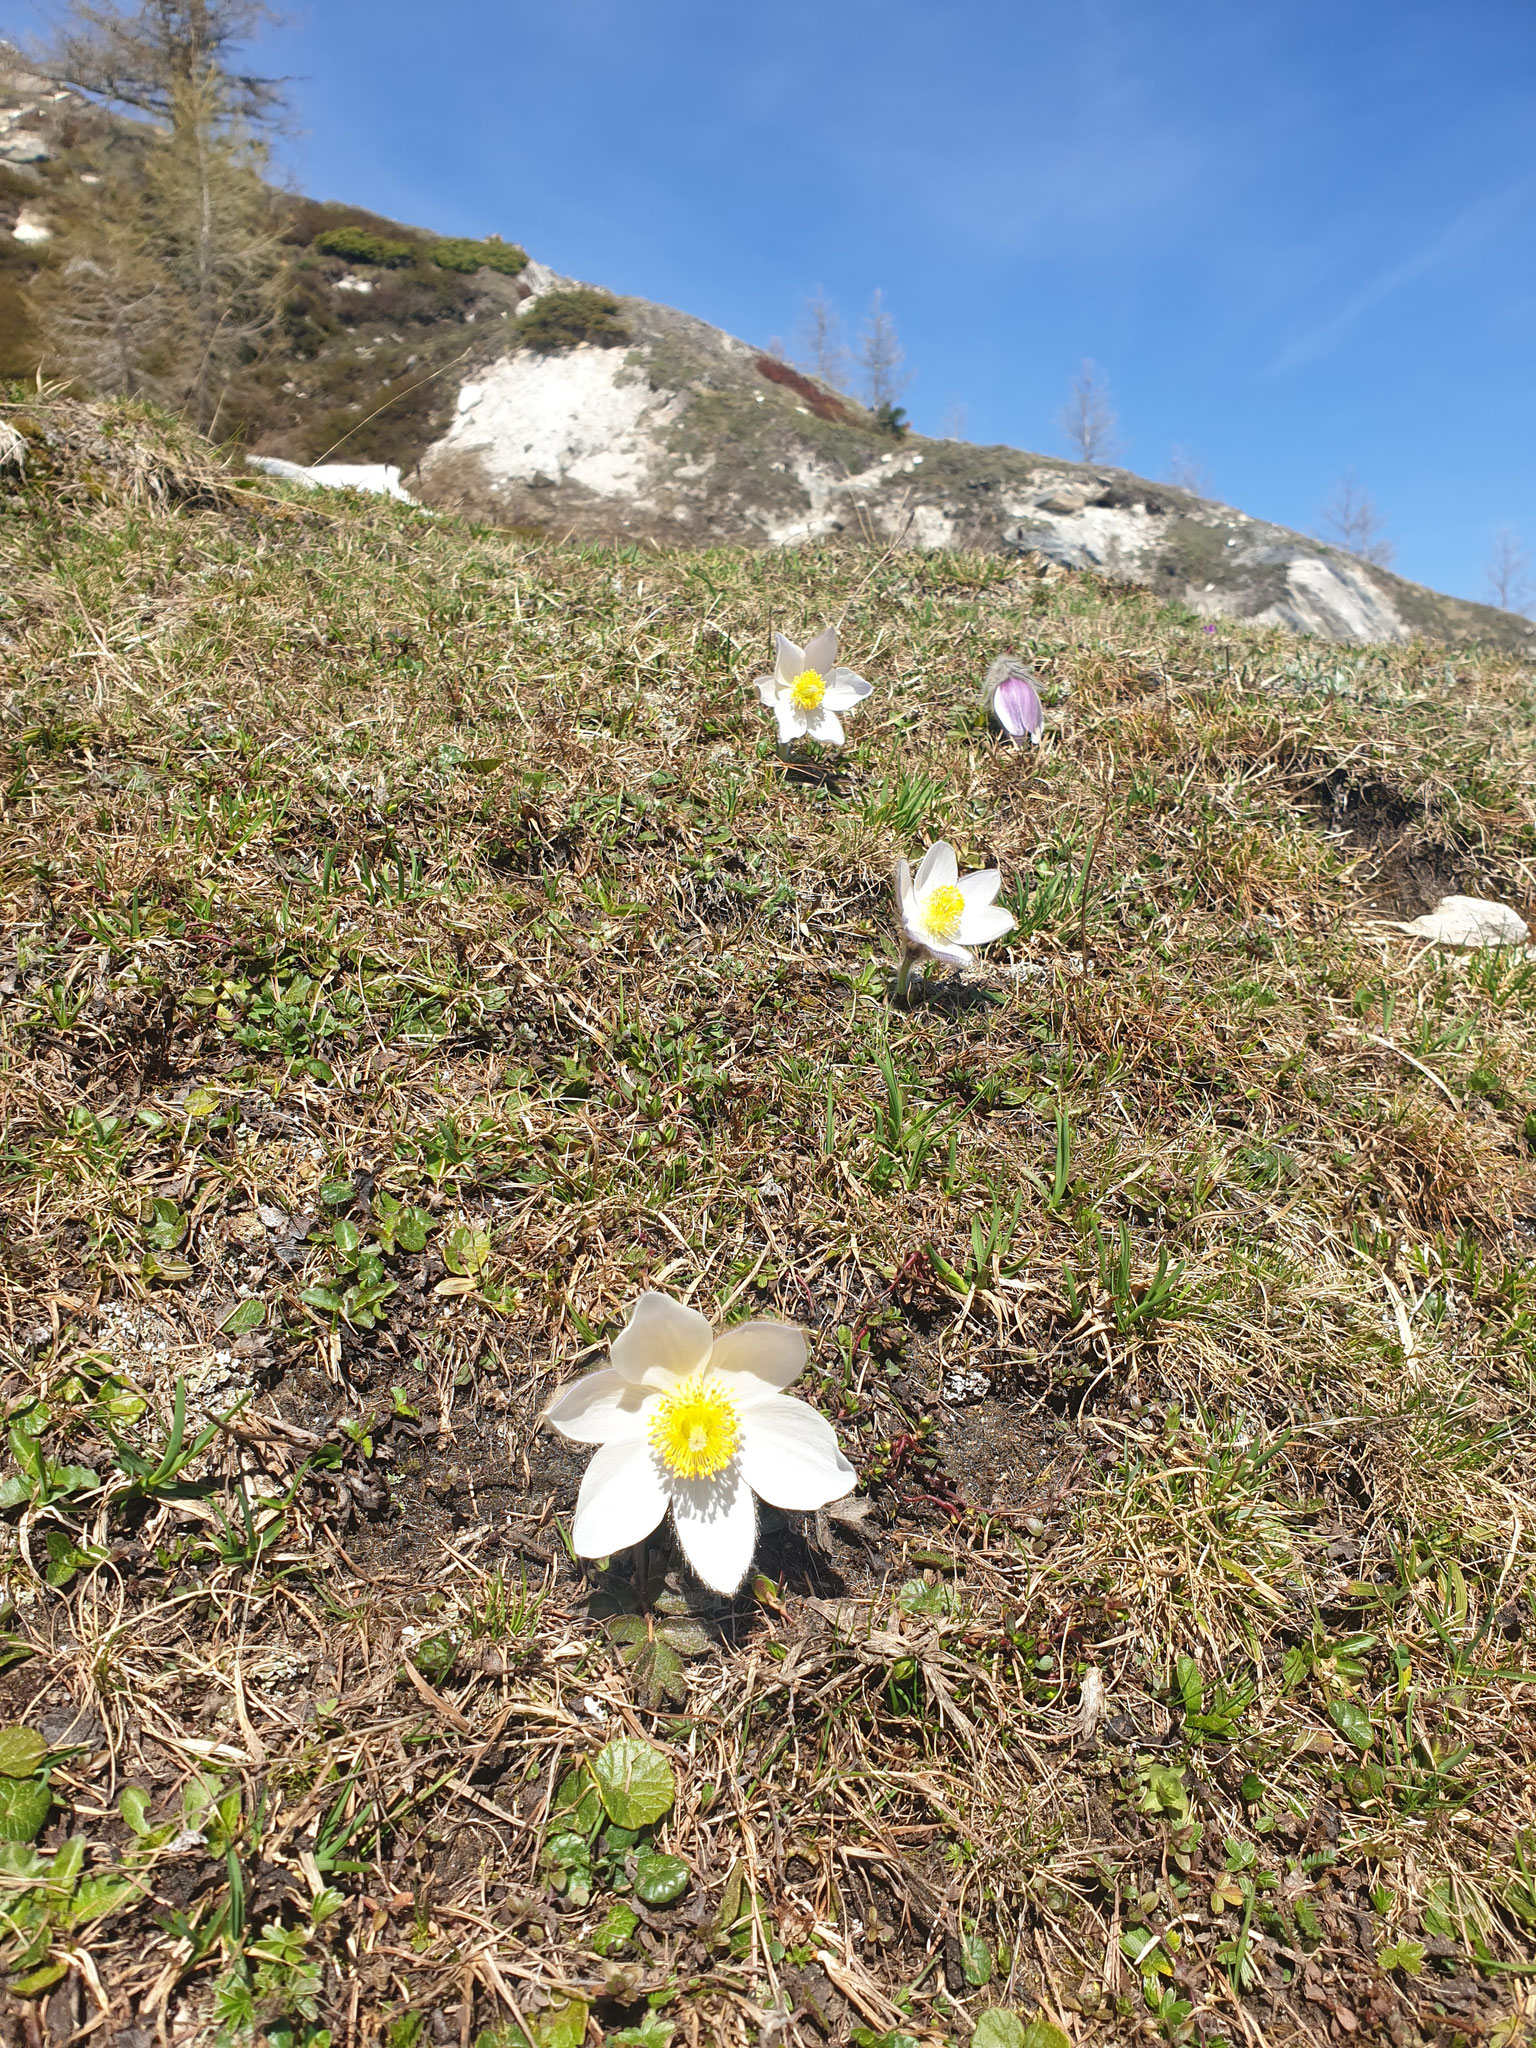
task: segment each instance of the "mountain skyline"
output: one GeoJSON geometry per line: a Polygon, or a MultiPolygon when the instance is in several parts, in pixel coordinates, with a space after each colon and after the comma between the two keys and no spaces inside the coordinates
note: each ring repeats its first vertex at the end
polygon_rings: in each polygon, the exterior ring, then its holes
{"type": "MultiPolygon", "coordinates": [[[[754,341],[792,340],[807,297],[822,289],[853,331],[880,290],[916,373],[902,400],[923,432],[942,433],[963,405],[967,439],[1066,453],[1057,417],[1085,357],[1101,366],[1120,418],[1121,461],[1154,478],[1193,462],[1220,499],[1299,530],[1314,530],[1346,473],[1377,502],[1403,574],[1476,599],[1502,529],[1536,542],[1536,421],[1527,374],[1536,298],[1528,283],[1534,170],[1529,142],[1536,29],[1526,9],[1490,0],[1457,11],[1364,5],[1342,18],[1310,0],[1277,19],[1188,0],[1155,12],[1102,3],[1058,13],[972,1],[935,17],[910,5],[781,8],[772,32],[682,0],[619,9],[605,0],[496,14],[451,0],[426,20],[395,5],[337,0],[262,37],[254,55],[292,80],[295,128],[277,144],[280,170],[295,187],[456,234],[505,233],[566,274],[676,306],[754,341]]],[[[37,34],[41,11],[18,9],[10,32],[37,34]]]]}

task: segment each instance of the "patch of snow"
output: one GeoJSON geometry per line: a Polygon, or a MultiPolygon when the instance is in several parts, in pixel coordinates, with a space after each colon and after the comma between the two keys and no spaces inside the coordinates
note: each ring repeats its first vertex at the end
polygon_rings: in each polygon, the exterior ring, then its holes
{"type": "Polygon", "coordinates": [[[347,273],[335,281],[335,290],[361,294],[370,294],[376,289],[372,280],[347,273]]]}
{"type": "Polygon", "coordinates": [[[1524,945],[1531,935],[1524,918],[1507,905],[1462,895],[1450,895],[1441,899],[1434,911],[1400,926],[1405,933],[1430,942],[1459,948],[1476,949],[1506,945],[1524,945]]]}
{"type": "Polygon", "coordinates": [[[418,503],[400,484],[401,470],[397,465],[324,463],[307,467],[274,457],[247,455],[246,465],[266,474],[310,488],[350,489],[388,496],[409,504],[418,503]]]}
{"type": "Polygon", "coordinates": [[[12,230],[14,239],[24,244],[42,244],[52,240],[52,230],[29,209],[24,208],[20,213],[12,230]]]}
{"type": "Polygon", "coordinates": [[[655,392],[643,377],[628,371],[623,350],[586,345],[549,355],[519,350],[495,363],[461,392],[455,420],[423,461],[424,473],[454,455],[478,457],[491,486],[571,483],[602,497],[644,502],[661,448],[660,435],[683,403],[676,394],[655,392]]]}

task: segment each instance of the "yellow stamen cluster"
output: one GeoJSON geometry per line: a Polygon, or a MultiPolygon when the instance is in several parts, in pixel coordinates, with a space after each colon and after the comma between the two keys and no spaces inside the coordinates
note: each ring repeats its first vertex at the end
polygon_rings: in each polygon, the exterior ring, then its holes
{"type": "Polygon", "coordinates": [[[728,1390],[717,1380],[698,1373],[680,1382],[658,1402],[649,1425],[649,1444],[661,1463],[676,1476],[691,1479],[711,1477],[721,1471],[735,1455],[741,1441],[740,1413],[728,1390]]]}
{"type": "Polygon", "coordinates": [[[808,712],[819,708],[824,700],[826,686],[825,679],[818,671],[807,669],[796,678],[790,688],[790,700],[801,712],[808,712]]]}
{"type": "Polygon", "coordinates": [[[941,943],[948,943],[954,940],[958,932],[965,907],[965,899],[959,888],[951,885],[941,885],[928,892],[922,902],[921,911],[923,922],[933,938],[941,943]]]}

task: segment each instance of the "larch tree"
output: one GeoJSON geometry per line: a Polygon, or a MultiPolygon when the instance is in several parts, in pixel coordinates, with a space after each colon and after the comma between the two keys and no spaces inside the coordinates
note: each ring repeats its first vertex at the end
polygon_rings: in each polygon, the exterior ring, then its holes
{"type": "Polygon", "coordinates": [[[1118,420],[1112,404],[1108,382],[1096,364],[1086,358],[1058,417],[1058,423],[1078,460],[1085,464],[1111,461],[1121,451],[1117,435],[1118,420]]]}
{"type": "Polygon", "coordinates": [[[1354,472],[1350,469],[1340,481],[1327,505],[1323,509],[1324,537],[1365,563],[1389,568],[1395,558],[1395,546],[1386,535],[1385,522],[1370,494],[1359,485],[1354,472]]]}
{"type": "Polygon", "coordinates": [[[256,0],[148,0],[135,10],[72,0],[47,58],[56,74],[101,98],[152,116],[135,128],[133,149],[112,151],[95,186],[75,187],[56,225],[56,259],[39,273],[30,298],[52,368],[93,388],[155,397],[212,432],[233,378],[258,355],[278,324],[285,274],[279,198],[266,181],[266,148],[251,123],[274,120],[281,104],[280,82],[229,68],[233,50],[270,15],[256,0]]]}

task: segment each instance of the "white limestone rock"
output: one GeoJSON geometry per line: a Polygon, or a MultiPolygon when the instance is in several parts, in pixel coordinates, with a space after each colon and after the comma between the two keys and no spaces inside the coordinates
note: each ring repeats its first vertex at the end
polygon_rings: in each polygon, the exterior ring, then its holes
{"type": "Polygon", "coordinates": [[[1443,897],[1432,912],[1399,926],[1407,934],[1430,943],[1465,949],[1478,949],[1508,945],[1524,945],[1530,938],[1530,929],[1517,912],[1507,905],[1461,895],[1443,897]]]}

